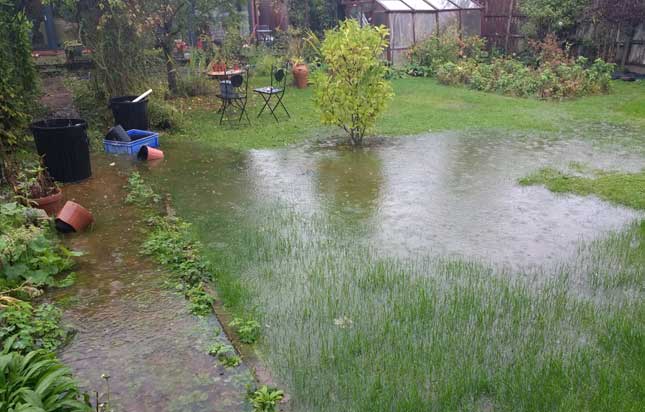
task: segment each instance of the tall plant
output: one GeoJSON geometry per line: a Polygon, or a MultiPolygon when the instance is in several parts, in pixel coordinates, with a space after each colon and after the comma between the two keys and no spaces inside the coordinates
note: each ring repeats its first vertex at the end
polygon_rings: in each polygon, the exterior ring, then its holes
{"type": "Polygon", "coordinates": [[[383,53],[388,44],[388,30],[383,26],[369,26],[361,27],[356,20],[346,20],[336,29],[327,31],[321,50],[323,60],[326,70],[320,70],[314,78],[315,88],[314,99],[321,112],[321,119],[324,124],[337,125],[347,132],[353,145],[360,145],[366,133],[375,123],[378,116],[384,111],[387,102],[393,95],[391,84],[385,78],[387,69],[382,58],[383,53]]]}
{"type": "Polygon", "coordinates": [[[0,0],[0,157],[5,158],[19,139],[30,118],[29,113],[29,106],[38,90],[36,72],[31,56],[31,24],[21,9],[16,8],[15,2],[7,0],[0,0]]]}

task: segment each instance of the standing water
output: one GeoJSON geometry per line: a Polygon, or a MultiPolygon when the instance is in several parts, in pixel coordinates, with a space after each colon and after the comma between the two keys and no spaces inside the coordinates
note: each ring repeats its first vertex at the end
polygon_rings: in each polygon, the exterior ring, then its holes
{"type": "Polygon", "coordinates": [[[93,158],[94,176],[81,184],[67,185],[63,188],[66,199],[76,201],[91,210],[96,220],[94,227],[83,233],[69,236],[66,241],[70,248],[85,253],[77,269],[77,281],[73,286],[56,292],[55,300],[66,306],[65,318],[78,331],[71,343],[62,350],[60,357],[71,368],[85,390],[105,392],[106,386],[100,375],[108,374],[112,407],[115,411],[246,411],[245,387],[252,379],[249,371],[243,366],[228,369],[218,365],[207,353],[208,347],[217,339],[227,341],[215,316],[201,319],[190,314],[183,296],[166,289],[162,283],[170,276],[138,252],[145,237],[145,226],[135,208],[125,206],[125,185],[132,165],[128,159],[98,155],[93,158]]]}

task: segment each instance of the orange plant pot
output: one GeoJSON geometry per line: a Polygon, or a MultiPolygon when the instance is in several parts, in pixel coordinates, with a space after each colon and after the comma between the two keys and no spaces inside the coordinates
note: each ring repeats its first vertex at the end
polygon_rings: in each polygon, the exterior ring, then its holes
{"type": "Polygon", "coordinates": [[[56,217],[56,228],[63,232],[80,232],[92,223],[93,223],[94,219],[91,213],[86,209],[80,205],[72,201],[67,201],[56,217]]]}
{"type": "Polygon", "coordinates": [[[164,155],[163,151],[145,145],[141,147],[141,148],[137,154],[137,158],[140,160],[154,160],[163,159],[164,155]]]}
{"type": "Polygon", "coordinates": [[[298,64],[293,67],[292,72],[295,79],[296,87],[302,89],[308,87],[308,76],[309,72],[307,64],[298,64]]]}
{"type": "Polygon", "coordinates": [[[33,199],[30,200],[31,205],[39,209],[43,210],[50,216],[55,215],[61,208],[62,201],[63,197],[62,193],[60,189],[58,189],[57,192],[49,196],[33,199]]]}

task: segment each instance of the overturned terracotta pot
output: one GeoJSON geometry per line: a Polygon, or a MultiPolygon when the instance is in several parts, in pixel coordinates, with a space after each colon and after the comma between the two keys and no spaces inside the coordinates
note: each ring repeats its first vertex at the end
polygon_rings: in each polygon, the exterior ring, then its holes
{"type": "Polygon", "coordinates": [[[145,145],[142,146],[137,154],[137,158],[140,160],[154,160],[163,159],[164,155],[163,151],[145,145]]]}
{"type": "Polygon", "coordinates": [[[64,233],[79,232],[89,226],[94,220],[92,214],[86,209],[80,205],[72,201],[67,201],[56,217],[56,229],[64,233]]]}
{"type": "Polygon", "coordinates": [[[49,216],[54,216],[61,208],[63,196],[61,190],[57,188],[57,191],[53,194],[42,198],[30,199],[30,202],[33,207],[44,210],[49,216]]]}

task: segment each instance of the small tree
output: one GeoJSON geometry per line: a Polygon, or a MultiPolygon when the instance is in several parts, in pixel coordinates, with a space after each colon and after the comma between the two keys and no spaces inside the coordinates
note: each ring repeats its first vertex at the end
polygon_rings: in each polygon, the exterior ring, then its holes
{"type": "Polygon", "coordinates": [[[375,124],[377,117],[384,111],[387,101],[393,96],[392,87],[385,77],[387,69],[381,56],[388,44],[388,30],[384,27],[368,26],[361,28],[358,22],[350,19],[342,22],[338,29],[328,30],[321,48],[321,52],[326,69],[317,73],[314,79],[315,85],[314,99],[322,114],[321,119],[323,124],[336,125],[348,132],[352,145],[360,145],[367,130],[375,124]]]}

